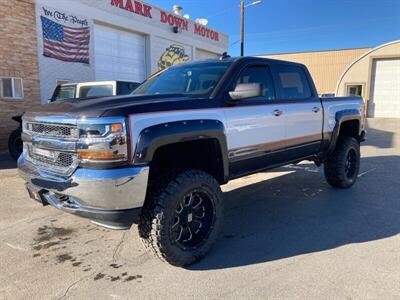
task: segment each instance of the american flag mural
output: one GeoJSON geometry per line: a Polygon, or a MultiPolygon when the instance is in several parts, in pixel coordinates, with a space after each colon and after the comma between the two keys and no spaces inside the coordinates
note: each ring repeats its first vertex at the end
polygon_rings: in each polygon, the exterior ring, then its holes
{"type": "Polygon", "coordinates": [[[81,27],[77,28],[61,25],[41,15],[43,38],[44,57],[45,56],[68,62],[77,62],[89,64],[89,51],[90,31],[90,27],[81,27]]]}

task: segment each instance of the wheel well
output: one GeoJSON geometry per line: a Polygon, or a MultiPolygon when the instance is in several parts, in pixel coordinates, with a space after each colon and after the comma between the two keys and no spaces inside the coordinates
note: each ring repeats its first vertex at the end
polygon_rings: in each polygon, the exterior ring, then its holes
{"type": "Polygon", "coordinates": [[[221,184],[225,182],[223,160],[221,148],[217,139],[209,138],[211,139],[205,139],[190,141],[175,143],[162,146],[155,151],[153,158],[150,164],[150,179],[154,179],[174,169],[196,169],[205,171],[214,177],[221,184]]]}
{"type": "Polygon", "coordinates": [[[340,127],[339,136],[353,137],[357,139],[359,139],[359,121],[357,120],[350,120],[342,123],[340,127]]]}

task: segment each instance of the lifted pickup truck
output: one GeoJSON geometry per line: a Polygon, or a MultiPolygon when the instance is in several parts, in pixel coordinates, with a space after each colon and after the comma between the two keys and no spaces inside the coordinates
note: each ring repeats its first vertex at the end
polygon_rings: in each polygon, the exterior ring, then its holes
{"type": "Polygon", "coordinates": [[[319,98],[308,70],[301,64],[258,58],[245,57],[201,61],[175,66],[151,76],[129,96],[95,99],[82,102],[66,102],[47,105],[39,112],[26,113],[23,117],[24,151],[19,160],[19,173],[25,180],[30,197],[45,205],[49,204],[64,211],[90,219],[96,223],[113,228],[126,229],[134,222],[138,222],[139,233],[145,244],[155,255],[171,264],[181,266],[195,262],[208,252],[217,237],[223,217],[223,197],[219,186],[235,178],[303,160],[314,161],[317,165],[324,164],[325,177],[330,185],[337,188],[348,188],[356,182],[360,164],[360,142],[364,140],[364,103],[360,97],[334,98],[319,98]]]}

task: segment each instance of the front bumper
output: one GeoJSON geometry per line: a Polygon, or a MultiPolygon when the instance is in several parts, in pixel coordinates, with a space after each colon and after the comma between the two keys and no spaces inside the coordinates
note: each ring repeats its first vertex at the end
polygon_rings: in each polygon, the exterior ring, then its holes
{"type": "Polygon", "coordinates": [[[18,161],[19,174],[26,182],[27,188],[36,192],[40,196],[42,204],[49,204],[61,210],[83,217],[88,218],[104,226],[115,228],[128,228],[136,219],[145,200],[149,170],[148,166],[119,168],[113,169],[96,169],[78,168],[70,177],[62,177],[51,174],[27,161],[22,154],[18,161]]]}

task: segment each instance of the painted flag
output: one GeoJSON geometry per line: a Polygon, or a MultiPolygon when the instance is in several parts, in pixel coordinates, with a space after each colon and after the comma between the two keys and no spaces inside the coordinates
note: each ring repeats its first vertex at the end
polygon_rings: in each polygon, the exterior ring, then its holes
{"type": "Polygon", "coordinates": [[[44,56],[50,57],[68,62],[79,62],[89,64],[89,51],[90,31],[90,27],[77,27],[77,28],[61,25],[43,16],[41,16],[43,39],[44,56]]]}

